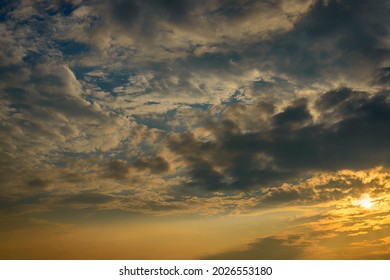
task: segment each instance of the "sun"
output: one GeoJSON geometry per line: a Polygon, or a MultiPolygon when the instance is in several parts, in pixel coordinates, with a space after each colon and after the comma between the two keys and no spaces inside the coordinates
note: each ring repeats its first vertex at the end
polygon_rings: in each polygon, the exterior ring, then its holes
{"type": "Polygon", "coordinates": [[[366,209],[369,209],[376,203],[372,202],[372,201],[369,195],[367,194],[365,195],[364,195],[363,199],[360,200],[359,203],[360,206],[366,209]]]}

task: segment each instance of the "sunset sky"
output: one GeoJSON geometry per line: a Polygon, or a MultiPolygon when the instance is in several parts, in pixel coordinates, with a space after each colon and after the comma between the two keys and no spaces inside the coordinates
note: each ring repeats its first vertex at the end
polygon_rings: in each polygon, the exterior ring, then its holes
{"type": "Polygon", "coordinates": [[[390,259],[390,2],[386,0],[143,0],[86,1],[2,0],[0,7],[0,259],[390,259]]]}

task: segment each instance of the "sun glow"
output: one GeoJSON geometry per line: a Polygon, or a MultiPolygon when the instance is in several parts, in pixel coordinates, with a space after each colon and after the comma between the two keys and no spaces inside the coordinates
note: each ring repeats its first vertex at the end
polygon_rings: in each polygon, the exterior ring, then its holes
{"type": "Polygon", "coordinates": [[[372,201],[369,195],[365,195],[359,202],[359,205],[364,208],[367,209],[369,209],[376,203],[372,202],[372,201]]]}

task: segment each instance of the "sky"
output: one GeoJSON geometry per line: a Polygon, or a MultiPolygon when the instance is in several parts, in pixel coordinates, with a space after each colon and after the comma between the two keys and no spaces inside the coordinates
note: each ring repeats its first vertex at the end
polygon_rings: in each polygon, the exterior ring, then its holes
{"type": "Polygon", "coordinates": [[[138,0],[88,1],[1,0],[0,8],[0,259],[390,259],[390,2],[386,0],[369,1],[365,0],[138,0]]]}

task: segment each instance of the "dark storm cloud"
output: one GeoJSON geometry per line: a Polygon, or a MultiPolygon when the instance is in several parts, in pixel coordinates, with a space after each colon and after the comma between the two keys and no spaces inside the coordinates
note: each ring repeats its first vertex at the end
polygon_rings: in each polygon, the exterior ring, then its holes
{"type": "Polygon", "coordinates": [[[299,259],[302,255],[305,249],[310,244],[306,243],[300,243],[296,242],[301,239],[300,236],[295,235],[291,235],[286,238],[269,237],[258,239],[256,242],[248,244],[248,249],[241,251],[234,251],[226,252],[207,257],[204,259],[237,260],[263,260],[267,259],[276,260],[286,260],[299,259]]]}
{"type": "Polygon", "coordinates": [[[170,138],[168,142],[170,149],[184,158],[188,164],[189,173],[192,179],[191,185],[197,185],[209,190],[224,189],[242,189],[275,184],[296,179],[308,172],[315,171],[335,171],[341,169],[364,169],[379,165],[388,166],[390,157],[388,142],[390,138],[390,106],[387,93],[379,93],[372,96],[366,93],[353,91],[349,89],[341,89],[328,92],[317,98],[316,109],[320,115],[321,122],[313,122],[306,101],[301,99],[286,108],[281,112],[270,117],[270,126],[254,132],[242,132],[233,120],[225,120],[210,126],[217,140],[201,141],[197,140],[194,135],[189,133],[170,138]]]}

